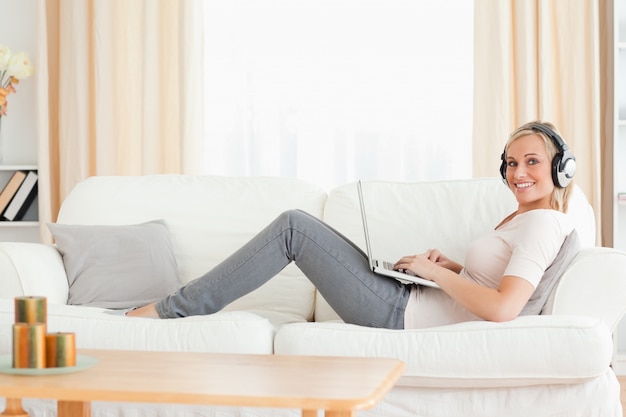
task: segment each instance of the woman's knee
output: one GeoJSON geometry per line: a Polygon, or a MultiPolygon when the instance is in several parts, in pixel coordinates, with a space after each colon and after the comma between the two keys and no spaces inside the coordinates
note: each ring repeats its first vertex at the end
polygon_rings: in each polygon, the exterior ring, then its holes
{"type": "Polygon", "coordinates": [[[279,215],[279,218],[287,220],[300,219],[310,219],[314,218],[313,216],[301,209],[290,209],[283,212],[279,215]]]}
{"type": "Polygon", "coordinates": [[[283,212],[277,217],[276,222],[282,226],[292,229],[308,229],[311,227],[316,227],[323,222],[309,213],[303,210],[299,209],[291,209],[283,212]]]}

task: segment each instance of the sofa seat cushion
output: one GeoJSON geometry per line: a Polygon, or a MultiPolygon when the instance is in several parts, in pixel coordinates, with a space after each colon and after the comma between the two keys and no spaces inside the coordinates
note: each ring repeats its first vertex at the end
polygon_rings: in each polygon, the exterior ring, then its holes
{"type": "Polygon", "coordinates": [[[274,347],[277,354],[391,357],[403,360],[406,364],[406,371],[398,385],[403,386],[438,387],[482,387],[527,386],[546,383],[565,384],[594,378],[605,373],[611,364],[613,347],[611,334],[603,321],[583,316],[524,316],[512,321],[503,323],[483,322],[469,322],[427,329],[409,330],[392,330],[376,329],[335,322],[284,325],[277,333],[274,347]]]}
{"type": "MultiPolygon", "coordinates": [[[[213,315],[164,320],[126,317],[111,314],[105,309],[94,307],[48,304],[48,332],[72,332],[76,334],[77,348],[94,349],[208,352],[271,354],[273,350],[273,341],[275,329],[268,319],[246,312],[222,312],[213,315]]],[[[12,324],[14,320],[14,301],[10,299],[0,299],[0,354],[7,354],[12,352],[12,324]]]]}

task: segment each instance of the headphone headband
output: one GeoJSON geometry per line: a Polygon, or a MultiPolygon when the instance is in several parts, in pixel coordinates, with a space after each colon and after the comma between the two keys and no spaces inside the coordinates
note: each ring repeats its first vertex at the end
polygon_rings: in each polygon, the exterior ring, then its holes
{"type": "Polygon", "coordinates": [[[554,142],[558,149],[561,153],[568,150],[569,148],[565,142],[560,135],[558,135],[555,131],[544,125],[536,123],[528,124],[528,128],[537,131],[544,133],[547,136],[554,142]]]}

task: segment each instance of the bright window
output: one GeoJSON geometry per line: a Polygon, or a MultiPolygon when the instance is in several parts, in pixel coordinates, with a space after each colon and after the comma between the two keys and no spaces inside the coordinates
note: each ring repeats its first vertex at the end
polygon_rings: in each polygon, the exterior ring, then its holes
{"type": "Polygon", "coordinates": [[[465,0],[211,0],[205,4],[205,173],[236,176],[259,175],[299,177],[327,188],[358,179],[377,179],[409,181],[471,178],[471,144],[473,57],[472,40],[473,2],[465,0]]]}

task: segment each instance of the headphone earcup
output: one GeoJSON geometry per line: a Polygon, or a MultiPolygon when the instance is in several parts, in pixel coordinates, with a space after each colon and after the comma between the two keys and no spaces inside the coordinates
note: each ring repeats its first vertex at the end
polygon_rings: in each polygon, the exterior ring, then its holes
{"type": "Polygon", "coordinates": [[[574,156],[567,149],[562,153],[557,154],[553,160],[552,174],[554,185],[563,188],[569,185],[576,172],[576,161],[574,156]]]}
{"type": "Polygon", "coordinates": [[[504,151],[501,155],[501,163],[499,171],[500,169],[500,174],[504,183],[504,184],[508,186],[508,182],[506,178],[506,174],[507,166],[505,158],[505,153],[504,151]]]}

